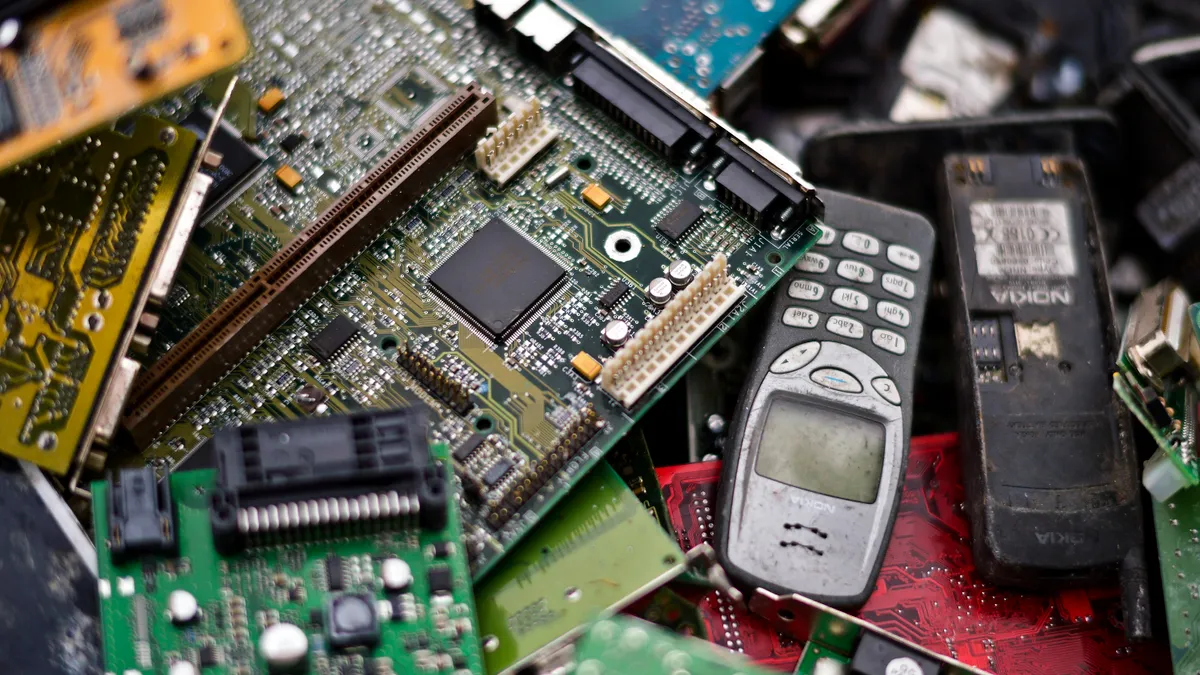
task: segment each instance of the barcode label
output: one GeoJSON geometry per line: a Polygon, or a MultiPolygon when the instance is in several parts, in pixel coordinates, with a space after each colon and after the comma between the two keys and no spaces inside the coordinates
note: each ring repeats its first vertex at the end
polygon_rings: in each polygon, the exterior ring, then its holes
{"type": "Polygon", "coordinates": [[[1069,214],[1065,202],[1045,200],[977,201],[971,204],[970,211],[977,270],[981,276],[992,278],[1031,277],[1067,277],[1076,275],[1076,261],[1072,244],[1069,214]]]}

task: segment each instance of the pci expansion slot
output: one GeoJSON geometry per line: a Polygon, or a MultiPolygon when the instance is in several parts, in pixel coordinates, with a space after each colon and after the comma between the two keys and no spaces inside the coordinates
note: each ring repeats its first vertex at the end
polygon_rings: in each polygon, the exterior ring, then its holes
{"type": "Polygon", "coordinates": [[[348,191],[240,287],[224,303],[137,380],[124,424],[138,444],[144,446],[218,381],[346,264],[380,236],[394,218],[414,204],[422,194],[481,139],[497,118],[495,98],[473,83],[459,90],[359,183],[348,191]]]}

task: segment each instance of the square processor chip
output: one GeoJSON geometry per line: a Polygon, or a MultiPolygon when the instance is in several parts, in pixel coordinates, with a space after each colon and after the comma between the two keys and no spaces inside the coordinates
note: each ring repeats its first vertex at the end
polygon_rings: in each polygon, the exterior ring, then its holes
{"type": "Polygon", "coordinates": [[[450,303],[474,324],[495,339],[501,340],[511,335],[540,303],[558,287],[566,273],[560,265],[527,239],[500,219],[494,218],[479,230],[429,277],[429,282],[441,297],[450,303]]]}

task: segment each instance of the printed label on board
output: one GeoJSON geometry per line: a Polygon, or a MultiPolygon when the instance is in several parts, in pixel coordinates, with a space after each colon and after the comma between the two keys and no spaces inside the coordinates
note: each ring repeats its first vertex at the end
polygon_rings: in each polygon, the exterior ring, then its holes
{"type": "Polygon", "coordinates": [[[970,211],[978,274],[984,277],[999,278],[1024,277],[1062,277],[1075,276],[1077,270],[1067,206],[1064,202],[1048,200],[1007,200],[973,202],[970,211]]]}

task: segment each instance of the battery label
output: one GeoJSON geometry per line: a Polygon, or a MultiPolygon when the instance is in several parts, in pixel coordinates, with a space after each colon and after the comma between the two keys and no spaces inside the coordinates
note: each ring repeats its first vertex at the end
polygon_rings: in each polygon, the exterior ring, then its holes
{"type": "Polygon", "coordinates": [[[974,245],[978,275],[992,278],[1035,277],[1068,277],[1076,275],[1077,267],[1071,239],[1071,229],[1067,206],[1063,201],[1040,200],[977,201],[970,205],[971,225],[975,241],[974,245]]]}

